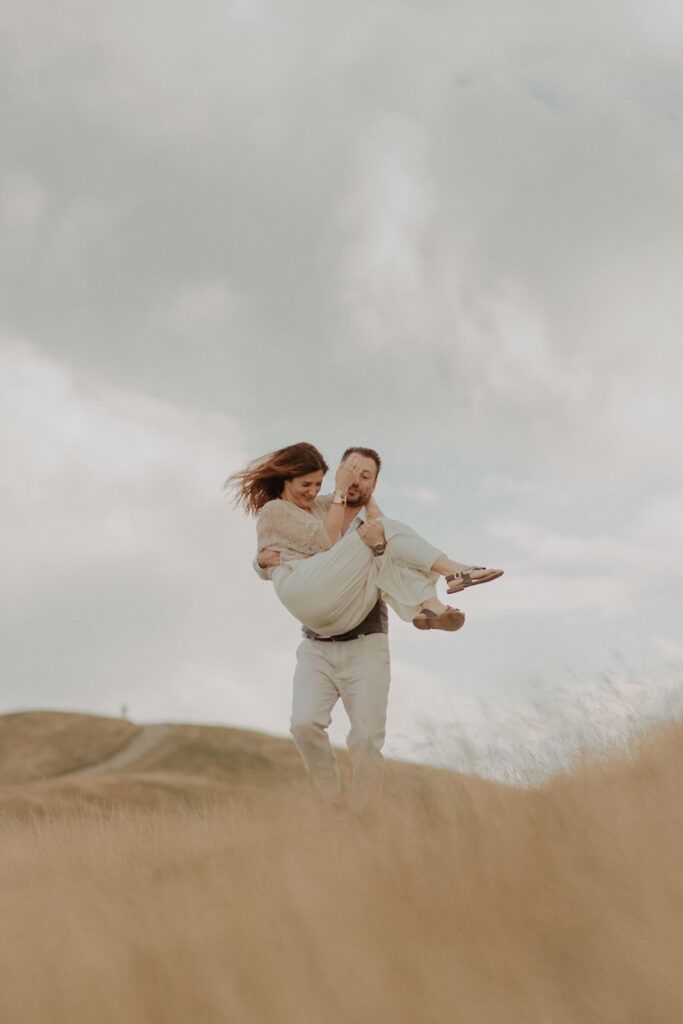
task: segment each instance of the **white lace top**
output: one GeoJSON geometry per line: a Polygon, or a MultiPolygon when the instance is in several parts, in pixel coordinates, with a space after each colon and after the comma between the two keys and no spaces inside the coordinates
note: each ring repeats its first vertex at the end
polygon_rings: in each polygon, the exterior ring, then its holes
{"type": "MultiPolygon", "coordinates": [[[[333,546],[324,526],[324,520],[330,507],[332,495],[325,495],[316,499],[309,513],[290,502],[279,498],[269,501],[261,509],[257,517],[257,551],[268,548],[279,551],[282,562],[309,557],[322,551],[328,550],[333,546]]],[[[271,578],[273,568],[265,571],[267,576],[271,578]]]]}

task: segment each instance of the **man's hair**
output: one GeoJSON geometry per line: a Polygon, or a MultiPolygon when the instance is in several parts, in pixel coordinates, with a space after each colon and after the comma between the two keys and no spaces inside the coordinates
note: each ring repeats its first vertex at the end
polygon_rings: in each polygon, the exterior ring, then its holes
{"type": "Polygon", "coordinates": [[[378,476],[381,468],[381,459],[378,453],[373,449],[365,447],[349,447],[344,452],[340,462],[344,462],[349,455],[355,453],[359,454],[374,461],[377,467],[376,477],[378,476]]]}

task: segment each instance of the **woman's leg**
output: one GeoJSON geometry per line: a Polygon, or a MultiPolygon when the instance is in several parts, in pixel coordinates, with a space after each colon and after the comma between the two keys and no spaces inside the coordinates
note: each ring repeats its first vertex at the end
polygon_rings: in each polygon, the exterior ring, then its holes
{"type": "Polygon", "coordinates": [[[467,568],[466,564],[449,559],[446,555],[442,554],[434,563],[431,568],[432,571],[444,576],[454,573],[467,568]]]}
{"type": "Polygon", "coordinates": [[[420,609],[428,609],[435,612],[436,614],[440,614],[446,610],[448,606],[439,600],[438,597],[433,597],[421,602],[420,609]]]}
{"type": "Polygon", "coordinates": [[[436,596],[436,583],[439,573],[433,566],[439,565],[450,572],[453,565],[458,566],[406,524],[382,517],[388,547],[383,557],[375,559],[369,548],[355,533],[347,535],[332,548],[309,558],[283,564],[272,577],[278,597],[291,614],[310,629],[322,636],[332,636],[347,632],[363,620],[376,602],[380,591],[401,618],[411,620],[425,607],[439,614],[447,608],[436,596]]]}
{"type": "Polygon", "coordinates": [[[410,621],[425,607],[429,607],[438,614],[446,607],[437,599],[436,588],[437,574],[431,571],[431,565],[443,554],[406,524],[383,516],[380,521],[383,525],[387,546],[383,555],[377,559],[377,583],[385,599],[402,619],[410,621]]]}
{"type": "MultiPolygon", "coordinates": [[[[467,570],[475,580],[497,571],[468,565],[451,559],[444,553],[432,545],[406,524],[383,517],[379,517],[384,526],[387,543],[391,542],[394,557],[406,564],[442,576],[447,576],[467,570]]],[[[436,605],[432,606],[436,611],[436,605]]]]}
{"type": "Polygon", "coordinates": [[[416,532],[413,528],[402,522],[383,516],[379,521],[383,524],[387,547],[394,561],[430,574],[439,575],[438,570],[433,569],[434,564],[445,558],[445,554],[416,532]]]}
{"type": "Polygon", "coordinates": [[[364,619],[376,602],[381,592],[400,617],[410,621],[426,606],[438,614],[446,608],[436,597],[435,583],[438,576],[427,568],[440,553],[404,524],[385,519],[385,534],[392,540],[383,558],[375,558],[368,547],[356,533],[349,534],[330,549],[309,558],[283,564],[273,575],[273,582],[278,598],[291,614],[310,629],[322,636],[333,636],[347,632],[364,619]]]}
{"type": "Polygon", "coordinates": [[[467,587],[492,581],[503,575],[502,570],[464,564],[451,560],[444,555],[437,559],[432,567],[433,571],[445,576],[448,586],[448,594],[459,592],[467,587]]]}
{"type": "Polygon", "coordinates": [[[439,615],[449,607],[437,598],[435,582],[439,575],[446,575],[464,568],[462,564],[452,560],[405,523],[381,516],[387,542],[386,554],[382,560],[385,564],[380,571],[379,584],[388,601],[402,618],[413,618],[421,609],[428,609],[439,615]]]}

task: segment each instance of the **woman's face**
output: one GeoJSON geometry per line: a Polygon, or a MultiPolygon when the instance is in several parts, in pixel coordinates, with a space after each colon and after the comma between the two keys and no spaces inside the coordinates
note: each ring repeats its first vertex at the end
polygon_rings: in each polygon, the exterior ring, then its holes
{"type": "Polygon", "coordinates": [[[322,469],[285,482],[281,497],[290,502],[309,512],[320,490],[324,474],[322,469]]]}

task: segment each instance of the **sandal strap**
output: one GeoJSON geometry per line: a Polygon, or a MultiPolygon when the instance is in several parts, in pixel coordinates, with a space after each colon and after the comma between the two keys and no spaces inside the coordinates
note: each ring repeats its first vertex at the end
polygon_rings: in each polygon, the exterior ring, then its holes
{"type": "Polygon", "coordinates": [[[451,581],[460,579],[465,580],[471,580],[471,573],[475,571],[480,571],[485,569],[487,567],[481,566],[463,566],[463,569],[451,574],[445,576],[445,580],[450,582],[451,581]]]}

